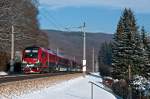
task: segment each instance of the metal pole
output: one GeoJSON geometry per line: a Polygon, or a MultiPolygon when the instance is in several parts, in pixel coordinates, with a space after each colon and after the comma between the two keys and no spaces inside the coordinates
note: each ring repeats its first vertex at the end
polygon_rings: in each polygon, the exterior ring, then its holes
{"type": "Polygon", "coordinates": [[[59,48],[57,48],[56,51],[56,55],[59,55],[59,48]]]}
{"type": "Polygon", "coordinates": [[[12,24],[12,28],[11,39],[11,54],[10,67],[10,72],[14,72],[14,26],[12,24]]]}
{"type": "MultiPolygon", "coordinates": [[[[96,72],[100,71],[98,69],[98,62],[96,58],[95,61],[95,72],[96,72]]],[[[96,55],[95,57],[97,57],[96,55]]]]}
{"type": "Polygon", "coordinates": [[[93,47],[93,56],[92,54],[93,58],[93,65],[92,72],[95,72],[95,53],[94,55],[95,49],[93,47]]]}
{"type": "Polygon", "coordinates": [[[93,99],[93,83],[91,83],[91,99],[93,99]]]}
{"type": "Polygon", "coordinates": [[[85,25],[85,21],[82,27],[81,25],[81,32],[83,32],[83,75],[85,78],[86,70],[86,34],[84,29],[85,25]]]}
{"type": "MultiPolygon", "coordinates": [[[[85,25],[85,24],[84,22],[83,29],[83,34],[84,32],[83,41],[84,39],[83,44],[83,59],[86,60],[86,34],[84,29],[85,25]]],[[[86,64],[85,63],[85,65],[86,65],[86,64]]]]}

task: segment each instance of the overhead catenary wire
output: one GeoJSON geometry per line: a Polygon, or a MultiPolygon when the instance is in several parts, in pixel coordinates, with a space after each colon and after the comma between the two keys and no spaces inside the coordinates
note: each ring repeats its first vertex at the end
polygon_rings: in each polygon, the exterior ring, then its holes
{"type": "MultiPolygon", "coordinates": [[[[66,27],[66,26],[61,25],[60,23],[58,23],[54,16],[51,14],[51,12],[46,9],[44,7],[42,7],[42,10],[41,13],[43,17],[45,17],[50,23],[53,24],[54,27],[55,27],[57,30],[67,30],[67,31],[71,31],[71,29],[73,29],[74,28],[75,29],[76,28],[77,29],[78,28],[78,29],[81,29],[81,27],[77,26],[77,27],[74,27],[74,26],[69,26],[69,27],[66,27]],[[43,13],[42,13],[43,12],[43,13]]],[[[42,6],[42,5],[41,5],[42,6]]]]}
{"type": "Polygon", "coordinates": [[[50,24],[52,25],[58,30],[64,29],[66,27],[57,22],[51,13],[49,12],[44,8],[43,7],[41,13],[42,15],[41,16],[47,19],[50,23],[48,24],[52,23],[50,24]]]}
{"type": "Polygon", "coordinates": [[[48,24],[50,21],[51,25],[52,23],[53,25],[57,30],[61,30],[60,29],[49,17],[44,14],[41,15],[45,18],[47,18],[45,19],[49,21],[48,24]]]}
{"type": "MultiPolygon", "coordinates": [[[[56,18],[53,16],[51,12],[46,9],[47,8],[42,7],[41,10],[42,8],[41,15],[42,13],[41,17],[47,18],[45,19],[48,20],[50,23],[48,23],[48,24],[52,23],[50,24],[52,25],[58,30],[62,30],[63,31],[67,30],[68,32],[75,31],[77,30],[71,30],[74,29],[80,29],[82,28],[78,26],[74,27],[76,26],[69,26],[67,27],[57,22],[56,18]]],[[[42,6],[42,4],[38,4],[41,6],[42,6]]],[[[82,16],[81,16],[82,18],[84,17],[82,16]]]]}
{"type": "Polygon", "coordinates": [[[60,28],[65,28],[65,26],[64,26],[57,22],[57,21],[53,15],[52,15],[50,11],[46,11],[48,10],[44,8],[44,10],[43,11],[49,15],[52,21],[60,28]],[[56,23],[57,23],[58,24],[56,24],[56,23]]]}

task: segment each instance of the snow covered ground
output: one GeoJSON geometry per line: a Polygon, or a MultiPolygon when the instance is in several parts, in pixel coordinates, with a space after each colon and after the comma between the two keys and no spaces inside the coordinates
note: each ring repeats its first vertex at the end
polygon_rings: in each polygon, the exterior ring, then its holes
{"type": "MultiPolygon", "coordinates": [[[[36,91],[22,95],[23,96],[14,97],[14,99],[91,99],[91,84],[88,82],[90,81],[94,82],[98,84],[100,85],[98,86],[105,87],[101,84],[97,82],[101,82],[102,80],[101,78],[97,78],[92,76],[87,76],[84,78],[85,77],[80,77],[67,81],[51,86],[51,87],[36,91]]],[[[94,97],[93,99],[117,99],[114,95],[108,92],[101,88],[99,88],[95,86],[93,87],[94,95],[93,93],[94,97]]]]}
{"type": "Polygon", "coordinates": [[[0,71],[0,75],[8,75],[6,72],[2,71],[0,71]]]}

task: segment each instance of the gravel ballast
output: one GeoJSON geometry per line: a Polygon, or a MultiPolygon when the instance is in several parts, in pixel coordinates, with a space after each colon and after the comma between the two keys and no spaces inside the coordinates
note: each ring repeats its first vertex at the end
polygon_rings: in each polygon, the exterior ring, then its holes
{"type": "Polygon", "coordinates": [[[77,73],[75,74],[70,74],[64,75],[54,76],[42,78],[32,79],[20,81],[8,82],[9,83],[0,84],[0,99],[11,99],[16,97],[17,96],[18,96],[28,93],[43,89],[43,88],[47,88],[53,85],[60,83],[64,81],[70,80],[78,77],[82,75],[83,74],[77,73]]]}

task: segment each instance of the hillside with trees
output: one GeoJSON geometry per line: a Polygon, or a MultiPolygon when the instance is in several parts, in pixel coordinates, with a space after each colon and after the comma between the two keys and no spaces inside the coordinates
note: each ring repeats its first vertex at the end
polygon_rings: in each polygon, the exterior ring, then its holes
{"type": "MultiPolygon", "coordinates": [[[[80,64],[83,56],[83,33],[79,32],[72,32],[64,31],[50,30],[46,30],[43,32],[47,33],[49,40],[49,48],[54,49],[52,50],[56,50],[58,48],[60,53],[61,53],[67,57],[71,59],[73,59],[75,58],[80,64]]],[[[99,50],[102,44],[102,43],[107,42],[108,42],[112,41],[113,37],[113,35],[112,34],[100,33],[92,33],[86,32],[86,53],[87,59],[88,71],[91,71],[92,69],[92,55],[93,47],[95,50],[95,63],[96,65],[99,50]]]]}

